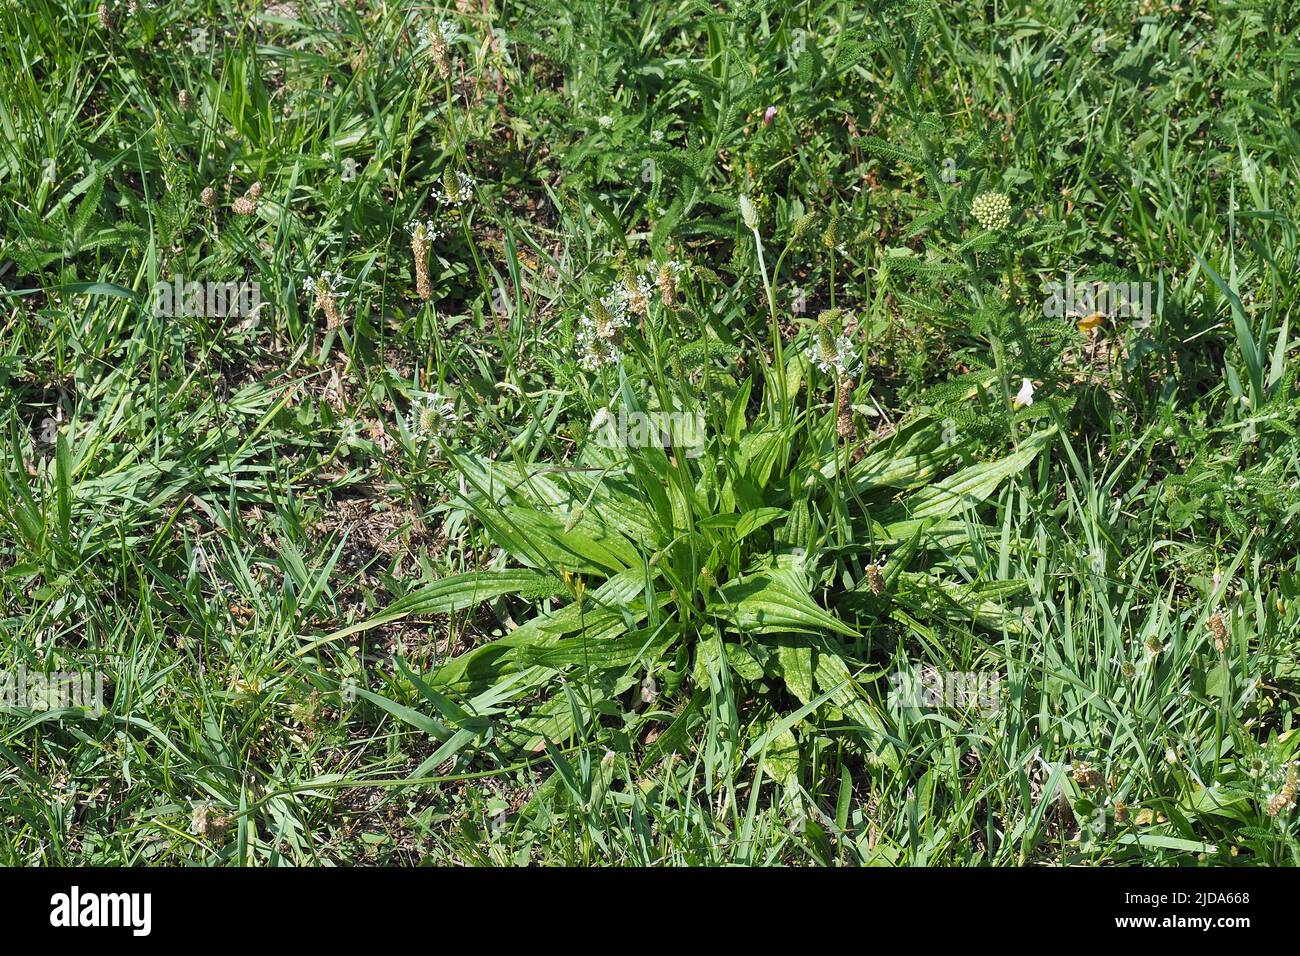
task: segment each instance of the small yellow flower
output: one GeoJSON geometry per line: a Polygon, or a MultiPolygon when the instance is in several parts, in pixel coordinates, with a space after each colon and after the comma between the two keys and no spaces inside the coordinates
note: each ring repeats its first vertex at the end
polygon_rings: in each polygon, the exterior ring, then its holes
{"type": "Polygon", "coordinates": [[[1099,327],[1104,321],[1104,315],[1100,312],[1095,312],[1078,320],[1076,324],[1080,332],[1088,333],[1099,327]]]}

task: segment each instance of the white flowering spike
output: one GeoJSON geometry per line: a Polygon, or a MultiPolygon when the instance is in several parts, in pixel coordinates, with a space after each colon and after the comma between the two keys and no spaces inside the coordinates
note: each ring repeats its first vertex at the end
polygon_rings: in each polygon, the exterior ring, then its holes
{"type": "Polygon", "coordinates": [[[411,407],[408,419],[408,430],[417,437],[426,438],[442,433],[445,429],[456,422],[457,418],[453,404],[440,394],[435,392],[416,400],[411,407]]]}
{"type": "Polygon", "coordinates": [[[601,297],[581,319],[577,335],[581,365],[589,370],[594,371],[621,360],[620,346],[622,342],[623,330],[627,326],[629,306],[636,292],[628,289],[626,283],[620,281],[605,296],[601,297]]]}
{"type": "Polygon", "coordinates": [[[818,329],[814,343],[805,351],[809,358],[823,373],[836,375],[841,378],[849,378],[858,370],[859,362],[854,342],[850,337],[842,334],[834,335],[830,327],[824,325],[818,329]]]}
{"type": "Polygon", "coordinates": [[[742,218],[746,227],[752,230],[756,229],[758,223],[756,210],[747,195],[741,194],[739,197],[739,206],[742,218]]]}
{"type": "Polygon", "coordinates": [[[457,172],[453,175],[449,168],[444,174],[442,183],[431,190],[431,195],[434,200],[447,206],[456,207],[460,206],[472,199],[474,194],[475,180],[465,172],[457,172]]]}
{"type": "Polygon", "coordinates": [[[317,277],[307,277],[304,281],[304,288],[310,295],[327,295],[337,293],[339,286],[339,277],[326,270],[322,270],[317,277]]]}
{"type": "Polygon", "coordinates": [[[443,18],[434,23],[424,23],[419,30],[419,34],[422,41],[436,55],[445,51],[447,45],[456,34],[456,26],[451,20],[443,18]]]}
{"type": "Polygon", "coordinates": [[[1024,377],[1019,391],[1014,398],[1014,405],[1018,408],[1032,405],[1034,400],[1034,387],[1032,381],[1024,377]]]}
{"type": "Polygon", "coordinates": [[[413,219],[408,222],[407,228],[412,238],[425,242],[432,242],[442,237],[443,232],[432,218],[426,219],[413,219]]]}

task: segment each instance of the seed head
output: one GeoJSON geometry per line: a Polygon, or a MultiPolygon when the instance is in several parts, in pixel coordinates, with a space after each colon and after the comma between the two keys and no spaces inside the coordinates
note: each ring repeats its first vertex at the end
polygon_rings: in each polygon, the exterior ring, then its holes
{"type": "Polygon", "coordinates": [[[1087,761],[1072,763],[1071,773],[1075,782],[1086,789],[1091,789],[1100,785],[1102,781],[1102,774],[1087,761]]]}
{"type": "Polygon", "coordinates": [[[620,294],[625,299],[628,309],[636,315],[643,316],[647,314],[650,300],[653,290],[649,280],[645,275],[635,273],[628,269],[624,275],[624,289],[620,290],[620,294]]]}
{"type": "Polygon", "coordinates": [[[853,422],[852,413],[852,395],[857,384],[850,379],[841,383],[837,409],[837,433],[843,438],[850,441],[856,439],[856,429],[853,422]]]}
{"type": "Polygon", "coordinates": [[[878,596],[882,594],[884,590],[884,581],[883,570],[884,562],[882,558],[880,561],[867,565],[866,571],[869,587],[873,595],[878,596]]]}
{"type": "Polygon", "coordinates": [[[450,78],[451,72],[451,65],[449,53],[449,38],[454,30],[454,25],[446,19],[427,24],[421,30],[422,36],[429,49],[429,55],[440,77],[445,80],[450,78]]]}
{"type": "Polygon", "coordinates": [[[230,825],[230,818],[216,812],[209,803],[200,803],[193,806],[190,827],[192,833],[207,840],[218,840],[224,836],[230,825]]]}
{"type": "Polygon", "coordinates": [[[255,214],[257,210],[258,200],[262,193],[262,184],[258,181],[252,184],[243,196],[236,199],[232,204],[232,210],[236,215],[247,216],[255,214]]]}
{"type": "Polygon", "coordinates": [[[580,350],[580,362],[585,368],[594,371],[620,360],[622,356],[620,349],[623,342],[624,330],[628,323],[631,296],[626,282],[617,282],[606,295],[591,302],[588,311],[581,317],[576,339],[580,350]]]}
{"type": "Polygon", "coordinates": [[[835,330],[837,322],[844,314],[841,309],[823,311],[819,317],[815,343],[807,349],[808,356],[823,372],[845,378],[851,377],[858,365],[858,360],[852,339],[846,335],[836,334],[835,330]]]}
{"type": "Polygon", "coordinates": [[[658,271],[656,278],[656,283],[660,291],[661,302],[666,307],[671,308],[675,304],[676,288],[676,278],[670,264],[664,264],[658,271]]]}
{"type": "Polygon", "coordinates": [[[672,308],[675,304],[678,277],[684,272],[684,265],[676,259],[670,259],[656,266],[652,265],[649,271],[648,276],[659,289],[661,303],[668,308],[672,308]]]}
{"type": "Polygon", "coordinates": [[[739,195],[739,207],[743,221],[746,227],[752,230],[757,229],[758,223],[758,219],[756,210],[753,204],[746,194],[739,195]]]}
{"type": "Polygon", "coordinates": [[[1297,763],[1292,763],[1288,768],[1285,782],[1278,793],[1271,796],[1268,802],[1267,810],[1268,816],[1276,816],[1289,807],[1295,806],[1298,782],[1297,763]]]}
{"type": "Polygon", "coordinates": [[[435,200],[447,206],[458,207],[473,198],[475,185],[474,179],[463,171],[453,171],[449,165],[443,172],[441,185],[433,187],[431,194],[435,200]]]}
{"type": "Polygon", "coordinates": [[[314,294],[313,312],[319,308],[325,315],[328,329],[337,329],[342,323],[342,318],[335,295],[335,291],[338,285],[337,278],[327,271],[323,271],[318,277],[306,279],[305,286],[307,291],[314,294]]]}
{"type": "Polygon", "coordinates": [[[421,299],[426,301],[432,297],[432,287],[429,274],[429,254],[432,242],[441,236],[441,232],[430,218],[425,220],[413,220],[408,226],[411,236],[411,246],[414,259],[417,293],[421,299]]]}
{"type": "Polygon", "coordinates": [[[1222,614],[1217,609],[1210,618],[1208,624],[1212,634],[1215,648],[1218,653],[1225,654],[1228,648],[1228,631],[1222,614]]]}
{"type": "Polygon", "coordinates": [[[824,249],[828,251],[834,250],[840,241],[839,230],[840,232],[840,221],[838,216],[831,216],[828,221],[821,238],[821,243],[824,249]]]}

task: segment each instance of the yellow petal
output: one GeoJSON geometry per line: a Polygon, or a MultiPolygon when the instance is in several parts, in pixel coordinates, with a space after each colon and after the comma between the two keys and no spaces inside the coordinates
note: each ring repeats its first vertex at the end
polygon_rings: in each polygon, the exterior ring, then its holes
{"type": "Polygon", "coordinates": [[[1099,312],[1095,312],[1077,321],[1077,326],[1080,331],[1085,333],[1090,332],[1102,324],[1104,320],[1104,315],[1099,312]]]}

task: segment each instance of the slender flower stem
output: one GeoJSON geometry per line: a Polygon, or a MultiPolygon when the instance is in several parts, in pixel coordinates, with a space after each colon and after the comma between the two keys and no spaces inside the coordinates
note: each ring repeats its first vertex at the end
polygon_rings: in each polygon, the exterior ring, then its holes
{"type": "Polygon", "coordinates": [[[752,231],[756,247],[758,262],[769,307],[770,323],[770,333],[772,338],[775,369],[775,377],[782,414],[784,414],[787,401],[787,393],[784,356],[779,324],[776,312],[773,288],[766,269],[763,242],[756,223],[747,216],[746,223],[752,231]]]}

